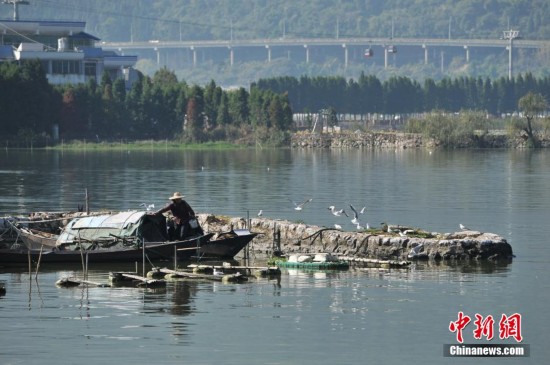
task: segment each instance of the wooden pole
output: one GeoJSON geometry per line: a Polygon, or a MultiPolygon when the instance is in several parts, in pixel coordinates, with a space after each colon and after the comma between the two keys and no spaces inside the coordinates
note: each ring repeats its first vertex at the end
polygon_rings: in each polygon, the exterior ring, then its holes
{"type": "Polygon", "coordinates": [[[29,272],[29,276],[32,277],[32,273],[31,256],[30,249],[28,249],[28,262],[29,272]]]}
{"type": "Polygon", "coordinates": [[[89,214],[89,199],[88,190],[86,187],[85,192],[85,204],[86,214],[89,214]]]}
{"type": "Polygon", "coordinates": [[[78,236],[78,240],[81,257],[81,261],[83,270],[83,276],[85,279],[85,270],[86,272],[84,258],[82,247],[82,242],[80,238],[80,231],[78,231],[79,235],[78,236]]]}
{"type": "Polygon", "coordinates": [[[142,242],[142,274],[144,278],[145,276],[145,242],[142,242]]]}
{"type": "Polygon", "coordinates": [[[37,279],[40,265],[41,261],[41,258],[43,250],[43,245],[41,245],[41,247],[38,260],[36,269],[35,278],[36,279],[37,279]]]}

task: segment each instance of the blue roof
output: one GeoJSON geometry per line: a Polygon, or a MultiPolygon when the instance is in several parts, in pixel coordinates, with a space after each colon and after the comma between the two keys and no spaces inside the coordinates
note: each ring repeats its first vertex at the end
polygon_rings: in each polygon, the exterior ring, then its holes
{"type": "Polygon", "coordinates": [[[41,25],[42,26],[68,26],[85,27],[86,23],[86,22],[82,21],[78,21],[48,20],[22,20],[4,19],[0,19],[1,23],[37,23],[41,25]]]}
{"type": "Polygon", "coordinates": [[[81,32],[74,34],[68,38],[77,39],[89,39],[97,41],[101,40],[100,39],[88,33],[84,32],[81,32]]]}
{"type": "Polygon", "coordinates": [[[104,56],[104,54],[102,48],[94,47],[79,47],[79,49],[83,51],[85,58],[100,58],[104,56]]]}
{"type": "Polygon", "coordinates": [[[14,59],[13,47],[10,45],[0,45],[0,59],[14,59]]]}

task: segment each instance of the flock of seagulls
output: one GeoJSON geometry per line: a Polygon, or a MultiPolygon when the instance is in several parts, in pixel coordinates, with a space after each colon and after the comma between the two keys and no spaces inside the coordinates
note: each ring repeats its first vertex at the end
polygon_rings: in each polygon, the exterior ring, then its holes
{"type": "MultiPolygon", "coordinates": [[[[350,222],[357,227],[355,228],[360,231],[365,230],[370,230],[371,228],[368,222],[362,225],[360,219],[361,215],[365,214],[366,206],[364,206],[358,211],[351,203],[349,206],[353,215],[353,217],[350,222]]],[[[396,233],[403,237],[407,237],[408,234],[414,233],[414,230],[409,229],[405,230],[394,230],[387,224],[383,221],[382,225],[384,231],[391,234],[396,233]]],[[[333,204],[327,208],[333,216],[338,217],[344,216],[349,218],[348,214],[344,208],[338,209],[333,204]]],[[[294,206],[294,210],[298,211],[302,211],[306,205],[314,199],[310,198],[302,202],[298,202],[288,199],[294,206]]],[[[461,223],[460,222],[459,228],[464,231],[472,230],[461,223]]],[[[337,223],[332,226],[336,229],[342,230],[342,225],[337,223]]],[[[263,216],[263,210],[259,210],[257,214],[258,217],[263,216]]],[[[154,208],[153,204],[152,208],[154,208]]]]}
{"type": "MultiPolygon", "coordinates": [[[[360,211],[356,210],[350,203],[350,208],[353,213],[353,218],[351,219],[351,223],[356,226],[357,230],[361,230],[370,229],[369,223],[362,225],[360,221],[359,216],[365,214],[366,208],[364,205],[360,211]]],[[[336,217],[343,217],[341,216],[350,217],[344,208],[337,209],[333,204],[326,209],[330,210],[331,214],[336,217]]],[[[288,199],[293,205],[293,209],[297,211],[302,211],[306,205],[314,199],[310,198],[302,202],[298,202],[288,199]]],[[[341,230],[342,229],[342,225],[335,223],[333,228],[341,230]]],[[[258,218],[263,216],[263,210],[259,210],[257,214],[258,218]]]]}
{"type": "MultiPolygon", "coordinates": [[[[353,218],[351,219],[351,223],[356,226],[356,230],[361,230],[370,229],[368,222],[364,227],[360,221],[359,216],[365,213],[366,207],[364,207],[358,212],[350,203],[349,207],[353,213],[353,218]]],[[[343,216],[350,217],[347,213],[344,208],[338,209],[334,206],[330,205],[328,208],[334,216],[339,217],[343,216]]],[[[334,228],[342,230],[342,226],[338,224],[334,224],[334,228]]]]}

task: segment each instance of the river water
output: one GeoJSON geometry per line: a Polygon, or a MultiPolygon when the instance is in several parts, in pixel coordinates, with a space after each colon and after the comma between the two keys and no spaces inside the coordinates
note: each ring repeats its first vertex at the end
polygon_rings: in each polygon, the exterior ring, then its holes
{"type": "MultiPolygon", "coordinates": [[[[7,294],[0,297],[0,364],[95,364],[99,363],[168,364],[327,364],[405,363],[432,364],[454,363],[546,363],[550,354],[548,339],[550,288],[550,247],[547,241],[550,213],[550,151],[472,150],[463,151],[419,150],[305,150],[169,151],[154,149],[144,152],[2,151],[0,162],[0,208],[1,214],[72,210],[83,204],[87,188],[91,209],[137,209],[141,203],[163,206],[174,191],[181,191],[196,211],[247,217],[263,210],[264,216],[330,227],[336,223],[351,231],[354,227],[347,218],[332,217],[327,206],[366,208],[362,221],[374,227],[383,222],[414,226],[437,232],[454,232],[460,222],[473,229],[503,235],[512,245],[516,257],[508,264],[413,264],[409,270],[366,270],[358,268],[336,272],[283,270],[280,279],[258,279],[242,284],[184,281],[169,282],[165,289],[108,288],[57,288],[54,282],[60,278],[81,273],[80,267],[43,265],[37,277],[25,267],[0,266],[0,283],[5,284],[7,294]],[[472,318],[463,331],[464,343],[483,345],[499,343],[529,345],[530,356],[519,358],[445,358],[443,346],[459,344],[456,333],[449,330],[450,323],[458,320],[459,311],[472,318]],[[494,339],[473,337],[475,315],[494,318],[494,339]],[[519,313],[521,342],[509,333],[500,340],[499,320],[519,313]],[[300,202],[312,198],[302,211],[294,210],[292,201],[300,202]]],[[[93,265],[90,280],[105,282],[109,271],[135,268],[93,265]]],[[[266,258],[253,256],[254,263],[262,264],[266,258]]]]}

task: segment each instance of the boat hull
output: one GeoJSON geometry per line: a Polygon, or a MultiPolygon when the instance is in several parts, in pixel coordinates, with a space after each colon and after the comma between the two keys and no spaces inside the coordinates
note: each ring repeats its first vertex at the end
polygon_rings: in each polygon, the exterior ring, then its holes
{"type": "Polygon", "coordinates": [[[203,257],[216,258],[232,258],[246,246],[257,234],[249,232],[249,234],[220,239],[212,240],[213,233],[200,237],[182,241],[167,242],[155,244],[146,244],[145,251],[141,248],[111,249],[101,249],[82,251],[76,250],[42,249],[42,253],[40,249],[0,249],[0,263],[7,264],[21,264],[28,263],[29,259],[33,262],[47,263],[80,262],[86,260],[90,263],[99,262],[134,262],[143,260],[145,256],[150,261],[167,260],[173,260],[176,254],[178,260],[190,260],[203,257]]]}

